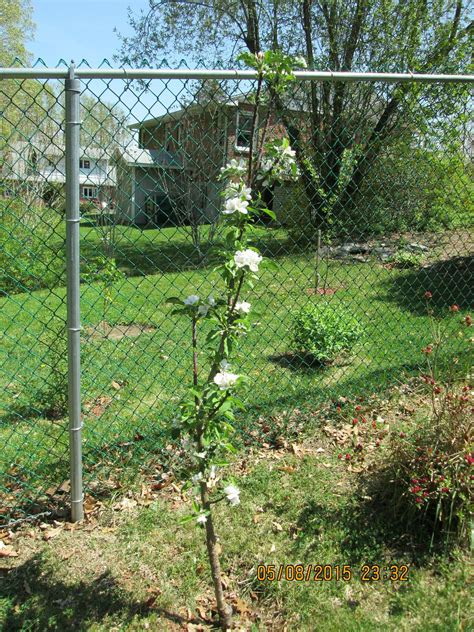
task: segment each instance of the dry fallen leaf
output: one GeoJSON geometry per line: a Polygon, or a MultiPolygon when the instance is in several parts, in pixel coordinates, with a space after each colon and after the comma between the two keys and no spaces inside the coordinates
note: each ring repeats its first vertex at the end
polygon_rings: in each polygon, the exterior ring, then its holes
{"type": "Polygon", "coordinates": [[[275,532],[279,532],[283,531],[283,528],[281,524],[275,521],[273,522],[272,523],[273,529],[275,532]]]}
{"type": "Polygon", "coordinates": [[[117,382],[116,381],[112,381],[111,384],[112,388],[116,389],[114,390],[119,390],[121,389],[121,385],[117,382]]]}
{"type": "Polygon", "coordinates": [[[57,527],[59,528],[45,530],[43,534],[43,539],[47,541],[48,541],[58,536],[62,530],[62,527],[57,527]]]}
{"type": "Polygon", "coordinates": [[[237,597],[233,600],[233,607],[235,612],[241,615],[245,615],[250,614],[251,611],[246,603],[241,599],[237,597]]]}
{"type": "Polygon", "coordinates": [[[130,510],[138,505],[136,500],[125,497],[124,498],[113,506],[113,509],[117,511],[130,510]]]}
{"type": "Polygon", "coordinates": [[[290,474],[295,472],[296,470],[297,469],[293,466],[287,465],[283,465],[277,468],[280,471],[282,471],[290,474]]]}

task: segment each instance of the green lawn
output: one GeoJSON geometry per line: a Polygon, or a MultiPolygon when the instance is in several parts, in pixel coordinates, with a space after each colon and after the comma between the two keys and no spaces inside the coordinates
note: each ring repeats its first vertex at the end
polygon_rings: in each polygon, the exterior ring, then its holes
{"type": "MultiPolygon", "coordinates": [[[[234,509],[217,505],[217,525],[222,544],[222,562],[227,600],[233,605],[238,630],[326,630],[346,632],[386,631],[451,632],[469,629],[470,596],[467,555],[453,547],[448,554],[426,554],[430,531],[400,532],[388,509],[374,506],[359,487],[357,475],[350,473],[318,431],[310,441],[300,441],[297,455],[290,450],[260,450],[237,465],[242,504],[234,509]],[[257,565],[273,565],[276,569],[297,564],[305,565],[305,581],[288,581],[283,572],[281,581],[258,581],[257,565]],[[361,581],[363,565],[409,565],[406,581],[390,581],[383,571],[380,581],[361,581]],[[317,565],[348,566],[352,575],[345,582],[334,578],[316,582],[314,570],[306,581],[306,570],[317,565]]],[[[124,489],[116,490],[117,497],[72,532],[60,524],[26,529],[14,537],[12,547],[19,556],[3,560],[5,575],[0,592],[0,628],[7,630],[87,630],[95,632],[157,630],[210,629],[214,602],[202,530],[192,522],[180,525],[180,519],[189,514],[191,503],[170,487],[150,493],[146,480],[133,496],[124,489]]]]}
{"type": "MultiPolygon", "coordinates": [[[[466,310],[472,302],[472,287],[469,283],[470,268],[453,262],[412,270],[387,269],[379,263],[329,262],[327,284],[338,291],[328,298],[307,295],[314,278],[314,255],[289,239],[283,230],[256,230],[256,244],[277,263],[276,270],[266,270],[249,298],[260,316],[232,365],[236,372],[250,376],[250,386],[244,397],[248,406],[243,423],[249,428],[258,417],[336,397],[377,393],[407,373],[415,371],[422,360],[421,348],[431,340],[423,297],[424,290],[433,290],[435,309],[445,310],[454,301],[466,310]],[[290,355],[288,331],[293,313],[308,301],[338,301],[361,322],[364,333],[351,358],[342,358],[325,370],[306,366],[290,355]]],[[[83,347],[84,454],[87,466],[116,458],[105,448],[117,444],[129,453],[132,442],[141,457],[164,443],[159,432],[171,418],[188,384],[191,359],[189,322],[170,314],[172,307],[166,304],[167,296],[218,293],[218,278],[206,256],[199,260],[184,229],[141,230],[119,226],[117,263],[126,276],[113,286],[113,302],[106,317],[110,323],[123,324],[137,323],[154,327],[153,331],[113,341],[90,333],[104,319],[101,283],[84,282],[81,287],[83,347]]],[[[21,293],[0,299],[2,341],[1,387],[6,396],[2,402],[0,471],[5,472],[10,505],[61,483],[67,476],[67,419],[46,420],[31,404],[33,393],[42,387],[50,372],[42,334],[55,315],[65,318],[65,289],[61,288],[21,293]]],[[[95,228],[81,227],[83,270],[91,269],[91,262],[101,248],[95,228]]],[[[207,358],[203,352],[200,360],[204,367],[207,358]]],[[[320,273],[326,277],[325,263],[320,273]]]]}

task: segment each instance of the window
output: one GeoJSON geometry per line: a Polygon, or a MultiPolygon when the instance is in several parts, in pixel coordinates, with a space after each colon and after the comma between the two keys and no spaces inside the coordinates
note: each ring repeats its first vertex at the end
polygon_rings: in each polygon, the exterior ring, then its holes
{"type": "Polygon", "coordinates": [[[80,159],[79,161],[79,165],[80,169],[90,169],[90,160],[84,159],[80,159]]]}
{"type": "Polygon", "coordinates": [[[166,151],[171,152],[179,150],[180,145],[181,141],[181,126],[179,122],[171,122],[165,124],[165,145],[166,151]]]}
{"type": "Polygon", "coordinates": [[[96,199],[97,197],[97,188],[95,187],[90,187],[84,186],[82,190],[82,197],[85,199],[96,199]]]}
{"type": "Polygon", "coordinates": [[[253,116],[253,112],[237,111],[236,132],[236,148],[238,149],[249,150],[251,141],[251,136],[253,116]]]}

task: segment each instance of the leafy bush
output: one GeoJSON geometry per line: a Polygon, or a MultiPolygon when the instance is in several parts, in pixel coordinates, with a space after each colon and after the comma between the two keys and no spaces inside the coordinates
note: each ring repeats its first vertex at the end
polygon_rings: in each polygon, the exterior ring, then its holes
{"type": "Polygon", "coordinates": [[[401,268],[408,268],[419,267],[423,263],[424,257],[422,254],[410,252],[405,250],[399,250],[388,260],[397,266],[401,268]]]}
{"type": "MultiPolygon", "coordinates": [[[[365,482],[365,492],[381,507],[385,507],[394,525],[397,521],[405,531],[409,527],[411,533],[428,545],[439,537],[455,539],[468,546],[472,519],[470,504],[474,459],[472,432],[473,391],[469,356],[464,364],[462,354],[456,355],[449,364],[441,360],[444,349],[452,350],[462,340],[468,348],[472,344],[470,329],[472,322],[471,316],[460,317],[458,305],[450,307],[453,317],[448,323],[436,318],[429,308],[431,324],[431,341],[421,352],[425,355],[427,369],[408,391],[412,393],[412,414],[396,414],[395,420],[391,421],[378,416],[371,424],[357,425],[357,444],[354,450],[346,455],[346,460],[362,468],[364,462],[368,477],[365,482]]],[[[425,296],[428,302],[433,298],[431,292],[426,292],[425,296]]]]}
{"type": "Polygon", "coordinates": [[[319,363],[326,363],[332,361],[340,353],[350,351],[361,335],[361,328],[357,321],[347,313],[345,309],[334,304],[328,304],[308,305],[298,312],[294,318],[292,328],[292,344],[295,351],[310,356],[319,363]]]}
{"type": "Polygon", "coordinates": [[[18,198],[0,200],[0,293],[15,293],[60,285],[64,280],[65,258],[63,253],[64,235],[64,222],[60,213],[48,207],[30,205],[18,198]]]}
{"type": "Polygon", "coordinates": [[[455,227],[472,225],[473,209],[473,195],[472,174],[462,150],[441,152],[413,147],[403,139],[379,157],[362,185],[357,204],[356,215],[347,221],[354,223],[361,233],[378,233],[413,230],[417,231],[436,230],[446,227],[455,227]]]}
{"type": "Polygon", "coordinates": [[[434,529],[438,529],[446,534],[456,532],[464,539],[468,533],[471,474],[474,457],[469,439],[473,399],[470,386],[464,382],[450,387],[447,392],[448,398],[439,423],[433,423],[433,419],[429,414],[418,420],[408,432],[393,436],[390,445],[393,481],[401,484],[401,496],[412,513],[422,510],[424,519],[429,521],[434,529]]]}
{"type": "MultiPolygon", "coordinates": [[[[442,152],[413,147],[409,139],[403,139],[387,148],[374,163],[364,179],[358,192],[354,194],[353,205],[337,210],[337,190],[327,198],[326,205],[320,210],[328,222],[324,229],[334,237],[357,236],[409,231],[426,231],[471,226],[474,216],[472,167],[467,161],[462,148],[442,152]]],[[[275,209],[278,219],[287,229],[298,245],[314,247],[317,228],[321,226],[320,218],[313,217],[310,203],[301,181],[290,187],[281,187],[275,194],[275,209]]],[[[344,164],[347,173],[355,163],[349,153],[344,164]]],[[[318,176],[316,172],[314,177],[317,182],[318,176]]]]}
{"type": "Polygon", "coordinates": [[[81,216],[85,216],[96,213],[98,212],[98,208],[96,204],[93,203],[95,202],[89,201],[81,201],[80,204],[80,212],[81,216]]]}

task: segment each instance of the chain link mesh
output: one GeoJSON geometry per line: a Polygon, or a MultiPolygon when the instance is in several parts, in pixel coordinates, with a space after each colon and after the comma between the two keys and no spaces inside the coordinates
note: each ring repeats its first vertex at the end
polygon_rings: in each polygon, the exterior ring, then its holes
{"type": "MultiPolygon", "coordinates": [[[[453,303],[465,314],[473,305],[472,97],[466,84],[296,81],[283,100],[269,97],[258,113],[257,135],[276,138],[288,137],[296,153],[300,176],[297,182],[259,190],[276,219],[254,225],[254,245],[277,266],[264,272],[249,299],[259,316],[234,363],[250,380],[240,429],[243,440],[265,440],[282,432],[288,412],[347,397],[366,397],[418,372],[423,364],[422,348],[430,341],[424,292],[433,293],[432,308],[442,316],[453,303]],[[296,313],[306,305],[316,305],[321,313],[337,309],[358,322],[362,333],[351,354],[342,354],[319,366],[292,343],[291,329],[296,313]]],[[[246,160],[251,141],[249,122],[255,95],[254,81],[182,79],[157,80],[88,79],[82,81],[80,185],[81,209],[81,337],[85,488],[99,492],[115,472],[159,461],[168,441],[166,430],[190,381],[190,324],[172,315],[166,297],[219,294],[212,252],[222,242],[220,169],[231,159],[246,160]]],[[[54,511],[68,494],[67,353],[66,337],[64,85],[60,80],[4,79],[0,82],[1,120],[0,151],[1,265],[0,288],[2,345],[0,365],[2,395],[0,473],[1,523],[54,511]]],[[[446,362],[463,352],[453,347],[446,362]]]]}

